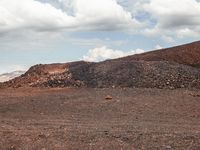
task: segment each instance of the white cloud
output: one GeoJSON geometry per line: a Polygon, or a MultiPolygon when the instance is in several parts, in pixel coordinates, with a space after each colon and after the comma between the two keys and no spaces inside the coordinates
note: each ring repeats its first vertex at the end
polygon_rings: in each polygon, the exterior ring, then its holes
{"type": "Polygon", "coordinates": [[[150,3],[146,3],[144,6],[144,9],[148,11],[152,16],[154,18],[159,22],[158,26],[165,28],[171,28],[187,26],[199,25],[200,23],[200,3],[195,0],[167,0],[163,1],[159,0],[150,0],[150,3]]]}
{"type": "Polygon", "coordinates": [[[167,35],[164,34],[165,32],[163,31],[164,32],[161,31],[159,32],[163,33],[163,35],[161,35],[161,39],[166,42],[169,43],[173,43],[174,41],[173,37],[170,35],[165,34],[167,35]]]}
{"type": "Polygon", "coordinates": [[[31,0],[21,0],[20,2],[17,0],[1,0],[0,3],[0,31],[8,31],[16,29],[21,29],[28,28],[34,30],[38,30],[38,31],[42,30],[46,31],[47,30],[53,30],[59,28],[65,27],[68,28],[72,27],[76,24],[76,20],[73,17],[69,16],[65,13],[59,9],[57,9],[49,4],[47,3],[41,3],[37,1],[31,0]]]}
{"type": "Polygon", "coordinates": [[[176,33],[176,31],[173,31],[173,32],[157,27],[153,28],[148,28],[143,31],[142,30],[142,34],[143,34],[148,37],[157,37],[159,36],[164,42],[169,43],[173,43],[174,41],[174,33],[176,33]]]}
{"type": "Polygon", "coordinates": [[[196,0],[164,0],[166,1],[158,0],[149,0],[140,5],[141,9],[149,14],[154,23],[154,26],[144,30],[145,35],[152,36],[163,36],[163,40],[167,41],[173,41],[173,38],[182,38],[195,37],[195,36],[200,34],[200,2],[196,0]],[[168,37],[168,40],[166,38],[164,37],[168,37]]]}
{"type": "Polygon", "coordinates": [[[124,29],[128,28],[129,30],[132,28],[136,28],[140,25],[138,21],[137,21],[132,17],[130,12],[125,11],[122,6],[117,3],[116,0],[74,0],[74,8],[75,16],[81,21],[85,20],[84,21],[85,24],[91,26],[91,27],[94,26],[94,28],[98,28],[107,30],[124,29]]]}
{"type": "Polygon", "coordinates": [[[112,59],[126,56],[131,55],[142,53],[145,51],[141,49],[138,49],[127,52],[124,52],[120,50],[115,50],[105,47],[107,46],[102,46],[104,47],[95,48],[88,51],[88,52],[84,57],[83,55],[83,60],[88,61],[94,61],[94,62],[98,61],[102,61],[108,59],[112,59]]]}
{"type": "Polygon", "coordinates": [[[179,38],[190,37],[198,37],[199,36],[198,32],[196,32],[188,28],[184,28],[177,30],[176,33],[179,38]]]}
{"type": "Polygon", "coordinates": [[[0,0],[0,33],[6,33],[10,31],[16,31],[21,32],[21,30],[30,30],[38,32],[69,31],[80,31],[96,30],[100,31],[105,30],[109,31],[113,30],[122,31],[129,31],[129,33],[143,33],[143,35],[157,37],[163,35],[161,37],[164,41],[173,42],[175,38],[197,37],[200,33],[200,2],[196,0],[174,0],[168,0],[164,1],[158,0],[19,0],[0,0]]]}
{"type": "Polygon", "coordinates": [[[60,8],[57,8],[52,5],[51,4],[33,0],[20,0],[20,2],[17,0],[0,0],[0,32],[7,32],[12,30],[21,29],[29,29],[37,31],[52,31],[61,29],[72,30],[124,30],[128,29],[134,30],[140,26],[140,24],[137,20],[133,18],[130,12],[128,12],[114,0],[74,0],[58,1],[65,4],[72,9],[70,13],[60,8]]]}
{"type": "Polygon", "coordinates": [[[159,45],[156,45],[155,47],[158,51],[158,49],[161,49],[164,48],[159,45]]]}
{"type": "Polygon", "coordinates": [[[102,45],[106,45],[110,47],[115,46],[121,46],[127,44],[127,40],[112,40],[107,38],[103,39],[97,38],[90,39],[78,38],[67,37],[64,39],[68,39],[66,40],[74,45],[86,46],[95,47],[101,47],[102,45]]]}

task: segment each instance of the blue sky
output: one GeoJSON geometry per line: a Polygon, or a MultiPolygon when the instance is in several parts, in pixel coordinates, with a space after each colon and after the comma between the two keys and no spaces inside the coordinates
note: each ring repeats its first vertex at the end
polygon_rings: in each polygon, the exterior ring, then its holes
{"type": "Polygon", "coordinates": [[[50,63],[74,61],[78,60],[93,61],[99,61],[148,51],[177,45],[199,40],[200,30],[200,2],[196,0],[118,0],[31,0],[0,0],[0,73],[8,72],[16,70],[25,70],[33,65],[41,63],[50,63]]]}

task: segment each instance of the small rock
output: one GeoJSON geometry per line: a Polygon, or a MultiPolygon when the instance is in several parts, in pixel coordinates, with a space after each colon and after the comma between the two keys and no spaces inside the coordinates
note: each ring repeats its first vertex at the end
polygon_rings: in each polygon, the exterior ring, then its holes
{"type": "Polygon", "coordinates": [[[112,96],[108,95],[104,98],[107,100],[112,100],[113,99],[112,96]]]}
{"type": "Polygon", "coordinates": [[[46,135],[42,134],[39,134],[38,137],[41,138],[46,138],[46,135]]]}
{"type": "Polygon", "coordinates": [[[181,88],[185,88],[185,86],[183,85],[181,85],[181,88]]]}
{"type": "Polygon", "coordinates": [[[171,149],[173,147],[169,146],[166,146],[167,149],[171,149]]]}
{"type": "Polygon", "coordinates": [[[104,131],[104,134],[107,135],[109,134],[109,131],[104,131]]]}
{"type": "Polygon", "coordinates": [[[9,149],[10,150],[16,150],[15,146],[12,145],[9,149]]]}

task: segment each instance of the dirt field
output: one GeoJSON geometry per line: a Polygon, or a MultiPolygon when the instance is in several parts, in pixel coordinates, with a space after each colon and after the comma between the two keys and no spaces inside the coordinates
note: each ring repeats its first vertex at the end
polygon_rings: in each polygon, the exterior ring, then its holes
{"type": "Polygon", "coordinates": [[[200,150],[200,91],[196,90],[169,90],[147,89],[48,89],[8,89],[6,90],[0,90],[0,150],[157,150],[173,149],[182,150],[200,150]],[[108,94],[114,99],[108,100],[104,99],[108,94]]]}

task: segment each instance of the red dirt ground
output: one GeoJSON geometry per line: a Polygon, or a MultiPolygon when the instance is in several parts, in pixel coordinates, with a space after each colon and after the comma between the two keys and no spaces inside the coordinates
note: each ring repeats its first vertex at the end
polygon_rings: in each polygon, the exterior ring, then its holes
{"type": "Polygon", "coordinates": [[[34,89],[29,88],[25,89],[0,89],[0,149],[3,150],[140,150],[170,149],[185,150],[200,150],[200,90],[187,90],[183,89],[175,90],[143,89],[132,88],[116,89],[54,89],[34,89]],[[113,98],[109,100],[104,99],[108,94],[113,98]]]}

